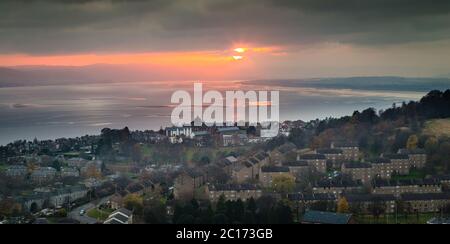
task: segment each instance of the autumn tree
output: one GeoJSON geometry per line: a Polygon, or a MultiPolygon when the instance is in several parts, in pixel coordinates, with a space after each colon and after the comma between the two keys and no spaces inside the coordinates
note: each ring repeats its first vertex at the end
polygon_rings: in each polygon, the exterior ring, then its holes
{"type": "Polygon", "coordinates": [[[125,196],[124,200],[123,200],[125,208],[130,210],[134,213],[138,215],[142,214],[143,208],[143,198],[137,194],[127,194],[129,195],[125,196]]]}
{"type": "Polygon", "coordinates": [[[337,207],[337,212],[340,213],[348,213],[350,208],[349,205],[349,204],[346,198],[345,197],[341,197],[338,202],[337,207]]]}
{"type": "Polygon", "coordinates": [[[410,150],[412,150],[417,149],[419,141],[418,137],[415,135],[411,135],[408,139],[407,141],[406,148],[410,150]]]}

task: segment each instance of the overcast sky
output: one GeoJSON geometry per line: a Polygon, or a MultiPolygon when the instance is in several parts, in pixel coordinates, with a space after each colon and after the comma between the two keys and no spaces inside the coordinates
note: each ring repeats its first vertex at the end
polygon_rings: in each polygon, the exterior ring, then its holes
{"type": "MultiPolygon", "coordinates": [[[[108,63],[111,54],[117,59],[126,54],[126,63],[133,63],[133,55],[148,55],[154,64],[162,56],[169,57],[183,55],[194,55],[196,60],[202,55],[218,57],[238,55],[231,50],[238,47],[248,48],[248,52],[243,54],[244,59],[234,65],[243,66],[237,70],[259,78],[376,75],[423,76],[447,75],[450,71],[450,1],[446,0],[232,0],[61,0],[1,0],[0,5],[0,65],[9,66],[30,64],[71,65],[70,61],[48,61],[50,57],[64,57],[79,56],[87,61],[72,64],[108,63]],[[94,59],[87,59],[82,55],[99,55],[94,59]]],[[[137,64],[143,59],[136,59],[137,64]]]]}

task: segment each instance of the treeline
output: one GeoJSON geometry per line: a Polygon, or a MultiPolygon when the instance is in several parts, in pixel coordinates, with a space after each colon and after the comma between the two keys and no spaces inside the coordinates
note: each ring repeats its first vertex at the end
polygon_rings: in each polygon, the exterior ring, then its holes
{"type": "Polygon", "coordinates": [[[236,201],[225,201],[223,195],[215,205],[215,207],[209,203],[202,207],[197,200],[193,200],[190,202],[182,205],[178,204],[175,206],[173,218],[173,223],[178,224],[289,224],[294,222],[293,213],[287,202],[283,201],[279,201],[269,196],[262,197],[257,200],[251,199],[246,202],[244,202],[240,199],[236,201]]]}

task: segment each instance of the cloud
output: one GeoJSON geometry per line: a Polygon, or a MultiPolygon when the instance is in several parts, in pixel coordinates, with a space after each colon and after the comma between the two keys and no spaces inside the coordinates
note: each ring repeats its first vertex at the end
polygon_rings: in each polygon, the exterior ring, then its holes
{"type": "Polygon", "coordinates": [[[147,0],[67,0],[63,1],[51,0],[5,0],[0,2],[2,17],[0,21],[0,53],[26,53],[33,54],[95,52],[130,52],[180,50],[211,50],[227,48],[235,42],[243,41],[255,43],[259,45],[304,45],[315,43],[337,42],[371,46],[412,42],[425,42],[450,39],[450,2],[446,0],[425,1],[421,0],[250,0],[243,1],[231,0],[147,0]]]}

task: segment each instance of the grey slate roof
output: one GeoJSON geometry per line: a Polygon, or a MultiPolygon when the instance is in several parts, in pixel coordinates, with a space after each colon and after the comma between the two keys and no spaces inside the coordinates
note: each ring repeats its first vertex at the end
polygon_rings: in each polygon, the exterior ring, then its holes
{"type": "Polygon", "coordinates": [[[353,216],[350,214],[343,214],[330,212],[312,211],[306,211],[303,217],[302,223],[303,222],[309,223],[330,224],[348,224],[353,216]]]}

